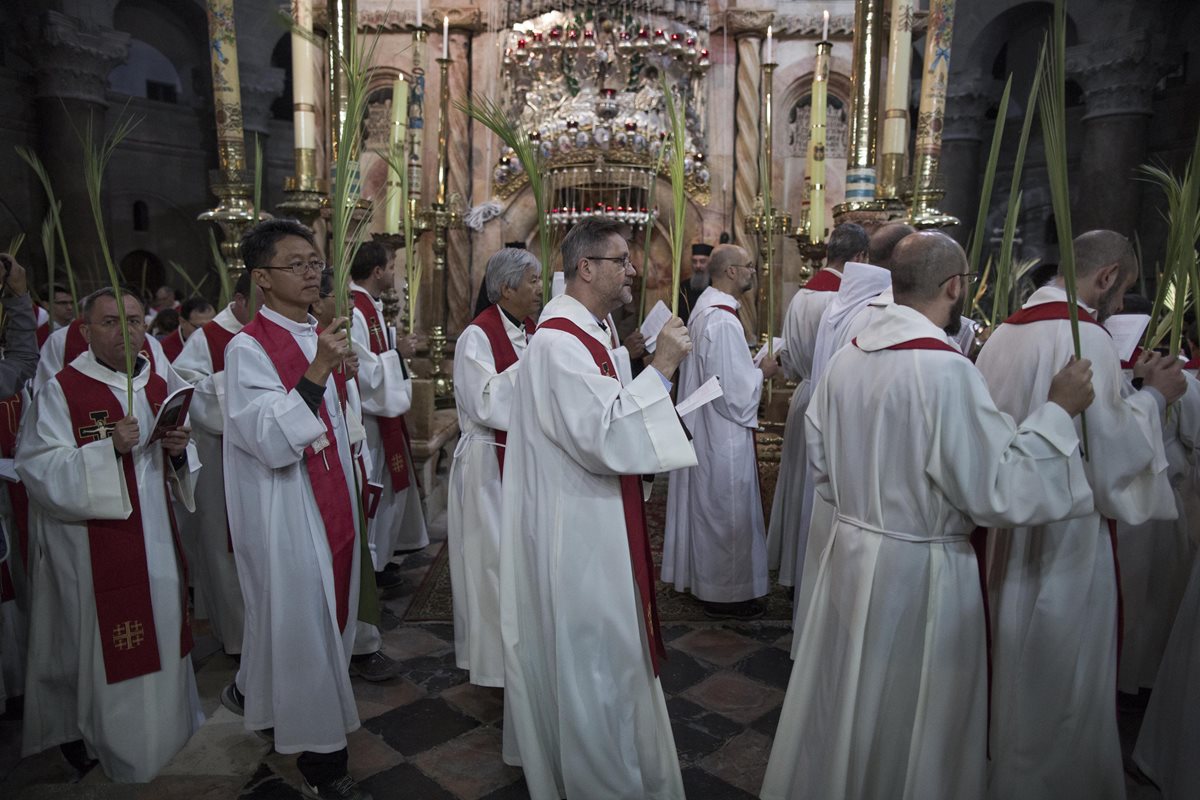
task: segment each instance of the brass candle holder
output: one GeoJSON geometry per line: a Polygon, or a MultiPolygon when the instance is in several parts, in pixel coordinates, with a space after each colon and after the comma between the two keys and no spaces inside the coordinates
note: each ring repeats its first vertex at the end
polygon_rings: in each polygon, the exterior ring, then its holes
{"type": "Polygon", "coordinates": [[[787,234],[792,226],[792,218],[788,212],[776,209],[772,200],[772,175],[773,153],[772,133],[773,101],[773,74],[778,64],[772,62],[762,63],[763,79],[763,153],[762,188],[755,202],[754,212],[746,218],[745,225],[747,232],[756,237],[762,264],[761,279],[759,287],[759,308],[766,307],[766,315],[760,317],[760,340],[769,345],[773,337],[775,318],[775,282],[776,276],[773,237],[787,234]]]}

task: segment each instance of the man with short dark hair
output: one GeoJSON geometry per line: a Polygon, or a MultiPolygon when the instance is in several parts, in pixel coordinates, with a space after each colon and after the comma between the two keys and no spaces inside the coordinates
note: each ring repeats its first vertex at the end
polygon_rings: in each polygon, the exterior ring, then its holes
{"type": "Polygon", "coordinates": [[[654,571],[642,504],[641,475],[695,465],[695,455],[670,400],[668,379],[691,346],[681,321],[673,317],[659,334],[654,362],[635,379],[610,355],[617,344],[604,319],[609,312],[631,300],[634,271],[627,244],[617,224],[592,217],[573,226],[561,245],[566,291],[547,305],[518,370],[505,464],[500,549],[501,629],[505,653],[506,761],[523,765],[531,798],[589,797],[683,799],[683,785],[664,698],[656,672],[664,651],[655,606],[654,571]]]}
{"type": "Polygon", "coordinates": [[[177,328],[165,336],[161,341],[165,353],[169,361],[175,362],[182,351],[187,340],[194,332],[208,323],[215,315],[215,311],[211,303],[201,297],[193,297],[184,302],[179,311],[179,324],[177,328]]]}
{"type": "Polygon", "coordinates": [[[293,220],[277,219],[258,223],[244,234],[240,252],[264,305],[225,349],[226,385],[224,416],[225,486],[231,532],[247,614],[242,657],[236,681],[222,692],[222,704],[244,714],[247,729],[272,732],[276,752],[299,754],[297,765],[304,778],[303,792],[307,797],[370,800],[348,774],[347,734],[360,726],[348,672],[359,604],[360,525],[352,436],[354,425],[342,363],[352,356],[343,318],[336,318],[319,336],[307,309],[318,299],[324,266],[310,229],[293,220]]]}
{"type": "Polygon", "coordinates": [[[56,284],[48,287],[47,294],[46,307],[35,306],[35,315],[37,322],[37,343],[39,348],[44,344],[52,331],[68,325],[76,316],[75,304],[68,288],[64,286],[56,284]]]}
{"type": "MultiPolygon", "coordinates": [[[[1040,800],[1071,798],[1123,798],[1123,765],[1115,709],[1119,611],[1115,534],[1116,521],[1132,525],[1176,516],[1161,432],[1166,410],[1187,388],[1179,361],[1155,355],[1141,365],[1142,390],[1123,385],[1119,353],[1102,323],[1120,310],[1123,296],[1137,280],[1139,265],[1132,245],[1118,233],[1097,229],[1075,239],[1078,333],[1081,356],[1092,361],[1097,400],[1087,411],[1085,471],[1095,497],[1095,511],[1081,515],[1062,514],[1047,523],[990,532],[988,577],[994,638],[989,797],[1040,800]]],[[[1061,278],[1035,291],[1023,307],[992,332],[976,361],[999,408],[1020,422],[1051,380],[1053,368],[1075,353],[1068,297],[1061,278]]]]}
{"type": "Polygon", "coordinates": [[[172,513],[172,496],[191,509],[194,459],[188,457],[188,429],[177,429],[158,442],[148,442],[156,415],[168,394],[167,382],[152,371],[140,347],[146,335],[142,303],[135,295],[106,288],[92,294],[84,301],[82,333],[89,346],[35,395],[16,453],[16,468],[32,500],[30,524],[34,542],[29,566],[32,600],[23,752],[26,756],[59,744],[72,765],[85,772],[94,756],[111,779],[123,782],[148,782],[183,746],[203,721],[189,652],[192,645],[185,558],[172,513]],[[118,303],[123,304],[129,349],[135,354],[132,372],[126,373],[126,349],[118,303]],[[125,408],[132,383],[133,408],[125,408]]]}
{"type": "Polygon", "coordinates": [[[816,488],[835,509],[835,525],[822,557],[760,795],[765,800],[828,800],[832,798],[934,798],[980,800],[985,791],[987,762],[987,628],[979,568],[969,537],[976,524],[1028,523],[1086,512],[1092,506],[1072,419],[1092,400],[1089,364],[1063,357],[1033,403],[1038,409],[1019,427],[996,408],[978,371],[950,342],[942,329],[957,315],[970,286],[966,256],[954,240],[936,231],[909,235],[897,245],[893,265],[895,301],[879,320],[833,357],[826,375],[817,383],[805,422],[816,488]]]}

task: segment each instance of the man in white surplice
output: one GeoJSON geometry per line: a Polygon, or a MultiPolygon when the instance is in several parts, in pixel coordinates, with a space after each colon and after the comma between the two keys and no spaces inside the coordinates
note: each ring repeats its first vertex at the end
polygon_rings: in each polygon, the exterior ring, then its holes
{"type": "MultiPolygon", "coordinates": [[[[518,371],[506,456],[501,535],[501,622],[505,658],[506,744],[513,733],[533,800],[605,798],[684,798],[679,762],[656,666],[662,651],[654,607],[653,569],[641,505],[640,475],[695,465],[695,454],[671,402],[667,381],[691,345],[681,321],[673,318],[658,336],[654,364],[631,381],[624,366],[612,364],[613,337],[601,320],[631,298],[634,269],[618,224],[592,217],[574,226],[561,244],[567,291],[547,304],[518,371]]],[[[516,764],[518,755],[505,747],[505,761],[516,764]]]]}
{"type": "Polygon", "coordinates": [[[244,605],[227,521],[222,444],[225,388],[224,351],[229,342],[251,318],[249,273],[243,272],[236,283],[231,302],[210,321],[191,335],[173,366],[178,375],[195,388],[189,412],[194,428],[194,440],[205,468],[196,476],[196,508],[189,531],[196,539],[191,548],[194,557],[189,560],[193,584],[202,599],[214,635],[228,654],[241,654],[244,625],[244,605]]]}
{"type": "Polygon", "coordinates": [[[767,545],[769,569],[779,570],[778,581],[783,586],[795,585],[796,548],[801,522],[807,461],[803,422],[814,383],[810,379],[818,327],[824,312],[837,295],[845,262],[866,259],[869,238],[865,230],[855,223],[843,223],[833,229],[826,250],[826,264],[792,299],[784,316],[783,331],[784,341],[780,364],[787,378],[798,382],[790,400],[784,433],[780,464],[768,526],[767,545]]]}
{"type": "MultiPolygon", "coordinates": [[[[166,398],[167,386],[139,353],[133,366],[133,409],[127,409],[129,376],[125,372],[125,347],[115,292],[104,288],[84,300],[81,331],[90,346],[39,390],[24,424],[14,464],[31,499],[29,565],[31,608],[23,751],[26,756],[59,744],[74,767],[86,770],[94,757],[113,781],[148,782],[165,766],[203,722],[190,655],[191,638],[182,547],[175,534],[168,492],[191,508],[194,470],[200,466],[185,429],[173,432],[159,442],[148,443],[157,408],[166,398]]],[[[131,349],[137,352],[146,336],[142,302],[132,294],[122,295],[131,349]]]]}
{"type": "Polygon", "coordinates": [[[852,345],[836,353],[809,406],[807,437],[817,490],[835,508],[835,529],[816,572],[813,599],[798,649],[760,796],[767,800],[895,800],[981,800],[986,789],[987,715],[986,621],[978,564],[968,536],[976,525],[1049,519],[1090,511],[1091,499],[1071,418],[1091,401],[1090,365],[1083,360],[1060,370],[1036,412],[1020,427],[996,408],[976,368],[949,341],[942,328],[957,318],[970,284],[964,251],[943,233],[927,232],[910,235],[897,247],[894,269],[896,303],[852,345]]]}
{"type": "MultiPolygon", "coordinates": [[[[1122,298],[1137,278],[1138,262],[1129,241],[1112,231],[1091,231],[1075,239],[1081,353],[1094,364],[1096,401],[1086,414],[1088,458],[1084,465],[1095,496],[1095,512],[1038,526],[995,531],[988,538],[988,575],[994,643],[989,795],[996,800],[1104,800],[1126,796],[1115,706],[1118,616],[1117,576],[1109,519],[1136,525],[1153,518],[1174,518],[1175,508],[1163,445],[1162,420],[1167,405],[1183,394],[1185,383],[1179,367],[1159,358],[1145,376],[1142,390],[1124,394],[1118,351],[1101,322],[1121,309],[1122,298]]],[[[999,408],[1023,421],[1051,381],[1055,365],[1074,351],[1062,278],[1035,291],[1023,307],[992,333],[977,361],[999,408]]]]}
{"type": "Polygon", "coordinates": [[[310,229],[291,219],[261,221],[242,236],[241,255],[265,304],[227,347],[224,446],[229,519],[246,610],[242,660],[235,682],[222,691],[222,704],[244,714],[248,730],[273,730],[274,749],[281,754],[298,753],[297,765],[306,783],[301,787],[307,797],[369,800],[370,795],[356,786],[348,773],[347,735],[360,725],[348,671],[359,603],[360,526],[353,454],[353,404],[343,405],[353,382],[338,369],[352,355],[343,318],[336,318],[319,336],[308,308],[319,300],[323,265],[310,229]]]}
{"type": "Polygon", "coordinates": [[[447,535],[453,601],[456,662],[459,668],[469,670],[471,683],[483,686],[504,686],[504,657],[500,631],[500,520],[502,469],[512,410],[512,397],[522,353],[527,346],[529,325],[541,302],[541,267],[534,255],[525,249],[502,248],[489,259],[484,279],[489,305],[462,331],[455,346],[454,389],[461,433],[450,472],[447,535]]]}
{"type": "Polygon", "coordinates": [[[728,243],[714,249],[707,267],[710,282],[692,309],[688,325],[693,348],[680,366],[678,396],[684,400],[712,377],[718,377],[724,395],[688,415],[683,421],[693,435],[698,466],[670,473],[662,565],[662,581],[674,584],[677,591],[689,591],[704,603],[708,617],[752,619],[763,614],[763,605],[755,600],[768,592],[765,532],[754,441],[763,382],[779,371],[775,360],[767,355],[756,368],[748,349],[735,298],[752,289],[757,269],[753,258],[742,248],[728,243]]]}

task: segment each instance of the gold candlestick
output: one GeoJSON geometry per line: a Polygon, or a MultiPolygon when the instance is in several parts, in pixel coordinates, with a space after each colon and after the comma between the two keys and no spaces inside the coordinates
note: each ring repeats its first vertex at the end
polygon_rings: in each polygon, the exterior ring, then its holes
{"type": "Polygon", "coordinates": [[[413,29],[412,38],[412,84],[409,97],[408,118],[408,163],[410,196],[414,201],[420,198],[422,191],[423,170],[421,164],[424,131],[425,63],[424,52],[429,30],[426,26],[413,29]]]}
{"type": "Polygon", "coordinates": [[[294,0],[293,5],[293,19],[296,29],[292,35],[294,150],[294,175],[284,177],[283,187],[285,199],[277,208],[311,227],[319,215],[323,200],[328,189],[317,168],[314,59],[323,53],[314,42],[312,7],[311,0],[294,0]]]}
{"type": "Polygon", "coordinates": [[[216,224],[222,233],[221,251],[227,265],[236,276],[244,267],[238,247],[242,232],[254,222],[253,195],[253,179],[246,169],[233,0],[208,0],[207,6],[219,166],[218,170],[210,171],[211,190],[219,198],[218,206],[199,215],[198,220],[216,224]]]}
{"type": "Polygon", "coordinates": [[[910,201],[910,223],[919,228],[947,227],[958,224],[957,218],[939,211],[937,205],[945,195],[939,171],[939,167],[955,5],[954,0],[932,0],[930,7],[920,104],[915,149],[916,165],[914,171],[910,201]]]}
{"type": "Polygon", "coordinates": [[[908,107],[910,72],[913,9],[912,0],[893,0],[892,4],[887,77],[885,97],[885,115],[880,143],[879,167],[876,194],[881,200],[897,202],[900,196],[900,181],[905,175],[909,112],[908,107]]]}
{"type": "Polygon", "coordinates": [[[875,132],[879,92],[879,73],[882,51],[882,36],[883,0],[856,0],[852,73],[853,94],[849,136],[849,149],[845,180],[846,184],[845,202],[834,208],[834,216],[840,218],[849,213],[865,212],[876,213],[884,211],[884,206],[876,200],[875,186],[876,142],[875,132]]]}

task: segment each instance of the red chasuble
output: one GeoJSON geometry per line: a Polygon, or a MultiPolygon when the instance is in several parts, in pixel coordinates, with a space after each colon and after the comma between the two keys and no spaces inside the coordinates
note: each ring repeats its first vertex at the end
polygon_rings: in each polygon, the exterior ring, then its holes
{"type": "Polygon", "coordinates": [[[815,274],[802,288],[812,291],[821,292],[836,292],[840,289],[841,276],[832,270],[828,269],[822,269],[815,274]]]}
{"type": "MultiPolygon", "coordinates": [[[[479,327],[486,335],[491,349],[497,375],[506,370],[519,360],[505,327],[502,312],[497,304],[493,304],[480,313],[470,324],[479,327]]],[[[499,447],[495,448],[501,477],[503,476],[507,436],[506,431],[493,430],[495,440],[499,447]]],[[[536,329],[536,323],[528,316],[524,321],[526,336],[532,335],[536,329]]]]}
{"type": "Polygon", "coordinates": [[[174,362],[182,352],[185,342],[182,337],[181,330],[178,328],[163,338],[160,343],[169,362],[174,362]]]}
{"type": "MultiPolygon", "coordinates": [[[[667,656],[662,639],[656,601],[654,578],[654,567],[648,534],[646,528],[640,475],[620,475],[620,483],[625,525],[632,569],[640,597],[646,629],[647,640],[654,674],[659,675],[659,661],[667,656]]],[[[587,348],[601,374],[619,381],[619,376],[607,349],[573,322],[564,318],[552,318],[538,326],[538,330],[546,328],[557,330],[573,335],[587,348]]]]}
{"type": "MultiPolygon", "coordinates": [[[[131,451],[116,461],[123,471],[132,511],[126,520],[87,520],[96,610],[107,680],[110,684],[158,671],[160,666],[140,504],[140,490],[131,451]]],[[[68,366],[56,376],[66,399],[74,435],[78,446],[108,438],[115,423],[127,415],[110,386],[68,366]]],[[[192,643],[187,597],[188,578],[186,561],[175,522],[169,485],[164,481],[167,508],[181,579],[182,628],[180,634],[180,652],[182,657],[190,652],[192,643]]],[[[144,391],[152,411],[156,413],[166,399],[167,385],[160,376],[152,373],[144,391]]]]}
{"type": "MultiPolygon", "coordinates": [[[[402,415],[395,417],[376,416],[386,459],[386,465],[391,478],[392,489],[397,492],[407,489],[411,483],[410,473],[409,438],[406,424],[402,415]]],[[[375,354],[382,354],[389,351],[387,336],[378,312],[370,295],[362,290],[353,290],[355,308],[363,314],[367,324],[370,351],[375,354]]]]}
{"type": "MultiPolygon", "coordinates": [[[[311,445],[304,450],[305,465],[324,528],[331,555],[338,628],[344,631],[348,616],[348,604],[353,555],[357,536],[350,493],[338,453],[335,433],[324,402],[319,405],[319,417],[325,427],[327,444],[318,450],[311,445]]],[[[295,388],[311,363],[289,332],[260,314],[241,331],[259,342],[275,367],[281,381],[289,391],[295,388]]]]}
{"type": "MultiPolygon", "coordinates": [[[[19,393],[0,401],[0,458],[12,458],[15,452],[15,445],[24,404],[23,395],[19,393]]],[[[11,544],[16,545],[16,553],[24,566],[28,564],[28,497],[23,485],[18,482],[6,482],[16,528],[17,541],[11,544]]],[[[0,563],[0,602],[16,599],[16,592],[9,569],[8,562],[0,563]]]]}
{"type": "MultiPolygon", "coordinates": [[[[81,328],[83,321],[77,318],[69,324],[64,344],[63,366],[69,366],[74,359],[88,349],[88,345],[82,333],[81,328]]],[[[140,352],[144,354],[156,374],[161,374],[147,339],[142,346],[140,352]]]]}

